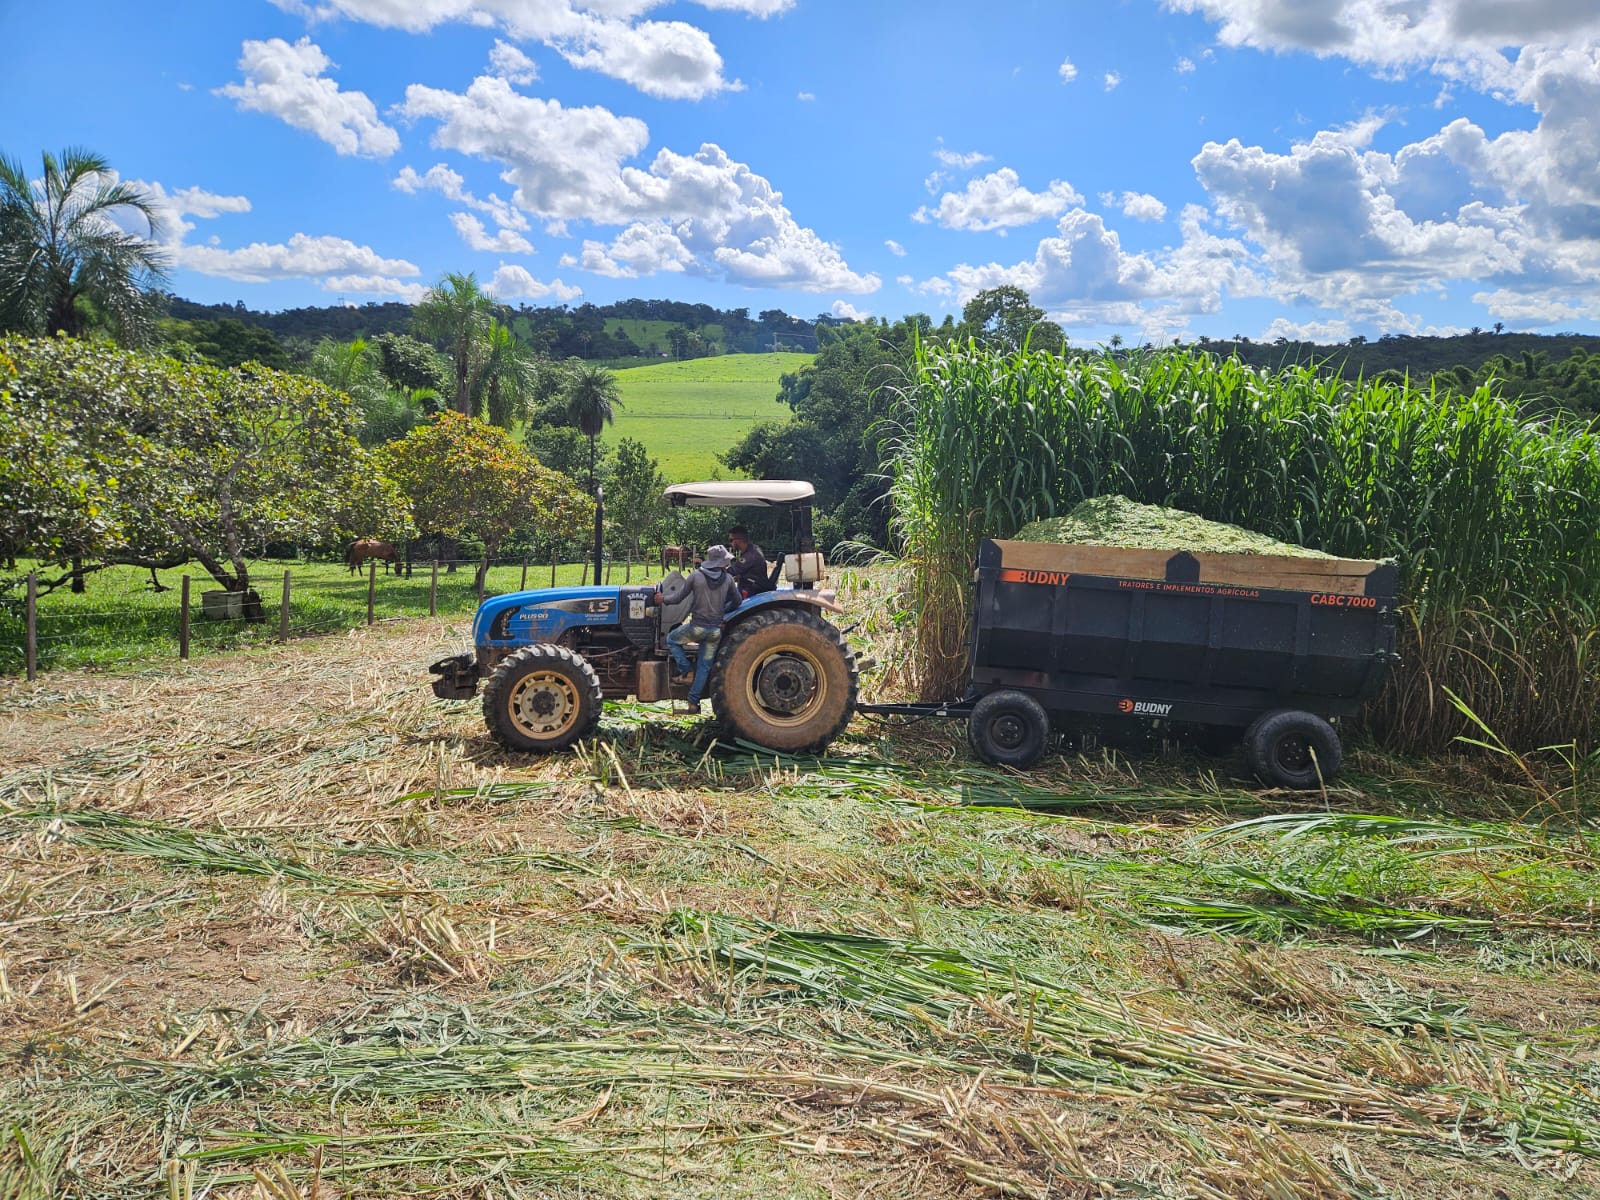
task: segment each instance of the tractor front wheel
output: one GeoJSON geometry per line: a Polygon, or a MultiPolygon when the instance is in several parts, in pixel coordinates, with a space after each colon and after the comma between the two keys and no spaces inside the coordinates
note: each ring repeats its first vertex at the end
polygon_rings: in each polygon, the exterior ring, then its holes
{"type": "Polygon", "coordinates": [[[724,634],[709,687],[714,710],[720,723],[741,738],[767,748],[790,753],[819,753],[840,733],[854,713],[859,679],[854,658],[838,629],[814,613],[800,608],[779,608],[749,616],[724,634]]]}
{"type": "Polygon", "coordinates": [[[590,735],[598,725],[602,707],[601,685],[592,667],[582,656],[565,647],[539,643],[519,650],[505,658],[492,673],[483,692],[484,715],[490,734],[509,750],[543,753],[557,752],[590,735]]]}

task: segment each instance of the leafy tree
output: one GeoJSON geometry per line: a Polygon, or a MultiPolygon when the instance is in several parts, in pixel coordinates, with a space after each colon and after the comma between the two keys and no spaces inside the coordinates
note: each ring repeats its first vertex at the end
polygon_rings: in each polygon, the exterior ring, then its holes
{"type": "Polygon", "coordinates": [[[843,537],[882,545],[887,537],[885,433],[880,427],[882,389],[904,378],[904,358],[916,338],[925,336],[925,317],[917,313],[892,326],[845,325],[826,331],[821,349],[811,364],[782,377],[779,398],[790,406],[794,417],[786,422],[761,422],[721,458],[728,465],[758,478],[797,478],[810,480],[816,488],[818,512],[834,517],[843,537]]]}
{"type": "Polygon", "coordinates": [[[454,376],[454,409],[460,413],[471,416],[482,366],[482,353],[485,336],[493,317],[494,302],[479,286],[474,274],[451,273],[429,291],[415,310],[414,326],[423,336],[447,345],[454,376]]]}
{"type": "Polygon", "coordinates": [[[154,310],[147,293],[161,280],[166,260],[156,244],[160,234],[154,199],[148,192],[115,179],[105,158],[71,147],[59,156],[43,153],[41,178],[32,181],[19,162],[0,155],[0,327],[18,332],[81,335],[93,313],[103,318],[119,341],[132,344],[144,340],[153,326],[154,310]],[[141,222],[145,236],[125,230],[119,222],[141,222]]]}
{"type": "Polygon", "coordinates": [[[595,441],[605,425],[613,423],[616,409],[622,406],[619,387],[615,375],[610,371],[584,362],[572,365],[563,393],[569,418],[590,441],[590,494],[594,487],[595,441]]]}
{"type": "Polygon", "coordinates": [[[543,467],[505,431],[455,412],[444,412],[378,451],[380,462],[410,500],[415,519],[421,527],[457,538],[479,538],[485,550],[475,578],[475,588],[482,589],[489,565],[504,540],[515,530],[530,528],[553,542],[580,538],[593,513],[586,498],[564,477],[543,467]]]}
{"type": "Polygon", "coordinates": [[[454,384],[454,372],[450,361],[425,342],[405,334],[387,332],[372,338],[370,344],[379,357],[379,369],[390,384],[409,393],[428,388],[442,395],[451,392],[454,384]]]}
{"type": "Polygon", "coordinates": [[[1044,311],[1033,305],[1027,292],[1013,285],[1004,285],[978,292],[963,308],[961,327],[964,334],[980,341],[1010,349],[1019,348],[1025,344],[1036,350],[1058,352],[1065,346],[1065,338],[1059,326],[1047,319],[1044,311]]]}
{"type": "Polygon", "coordinates": [[[249,592],[249,555],[266,543],[319,541],[341,533],[404,534],[410,528],[401,497],[354,438],[358,417],[350,400],[319,382],[253,365],[229,371],[125,351],[98,342],[50,339],[4,343],[19,372],[0,412],[0,536],[55,564],[81,559],[91,563],[170,567],[194,559],[224,590],[249,592]]]}
{"type": "Polygon", "coordinates": [[[644,445],[635,439],[622,438],[617,447],[607,493],[606,513],[615,531],[636,558],[642,558],[641,547],[644,542],[657,540],[665,525],[667,509],[663,494],[667,484],[656,460],[650,458],[644,445]]]}
{"type": "MultiPolygon", "coordinates": [[[[590,449],[588,441],[579,429],[568,424],[543,423],[530,425],[524,437],[524,445],[544,466],[568,476],[578,486],[583,487],[587,478],[590,449]]],[[[596,458],[594,469],[596,481],[609,490],[611,483],[612,455],[604,439],[597,439],[594,447],[596,458]]]]}
{"type": "Polygon", "coordinates": [[[292,363],[283,346],[269,329],[228,318],[211,321],[182,321],[168,318],[159,323],[160,342],[169,352],[181,359],[198,359],[216,366],[236,367],[252,361],[279,370],[288,370],[292,363]]]}

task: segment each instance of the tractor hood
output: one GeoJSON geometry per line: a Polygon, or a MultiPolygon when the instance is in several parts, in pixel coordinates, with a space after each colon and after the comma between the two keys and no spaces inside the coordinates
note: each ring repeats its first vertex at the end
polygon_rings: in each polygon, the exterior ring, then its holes
{"type": "Polygon", "coordinates": [[[641,597],[650,593],[650,588],[621,588],[614,586],[573,586],[523,591],[486,599],[480,606],[474,621],[473,640],[477,647],[516,646],[556,640],[566,630],[579,625],[616,625],[619,621],[619,610],[625,591],[641,597]]]}
{"type": "Polygon", "coordinates": [[[782,507],[808,506],[816,493],[810,482],[789,480],[730,480],[675,484],[665,489],[664,496],[673,506],[712,507],[782,507]]]}

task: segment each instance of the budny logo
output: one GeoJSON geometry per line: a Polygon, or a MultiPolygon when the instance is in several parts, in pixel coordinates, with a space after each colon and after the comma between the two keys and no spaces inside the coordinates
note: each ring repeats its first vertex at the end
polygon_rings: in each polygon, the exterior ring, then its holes
{"type": "Polygon", "coordinates": [[[1135,715],[1164,716],[1168,715],[1173,707],[1172,703],[1163,703],[1144,701],[1135,701],[1131,699],[1125,698],[1119,701],[1118,708],[1122,713],[1135,715]]]}

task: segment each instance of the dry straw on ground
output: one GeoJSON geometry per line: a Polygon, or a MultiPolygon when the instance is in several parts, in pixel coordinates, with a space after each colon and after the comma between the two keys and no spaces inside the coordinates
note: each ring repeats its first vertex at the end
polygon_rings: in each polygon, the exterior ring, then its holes
{"type": "Polygon", "coordinates": [[[1245,790],[1226,765],[1144,759],[1057,760],[1026,777],[976,768],[945,729],[898,734],[861,721],[830,758],[796,762],[710,743],[710,731],[648,706],[618,705],[583,755],[517,760],[490,743],[475,708],[433,702],[421,667],[461,640],[443,621],[420,623],[129,675],[63,674],[0,691],[0,1044],[0,1194],[47,1196],[403,1196],[1089,1196],[1464,1196],[1492,1188],[1546,1200],[1597,1186],[1593,966],[1580,963],[1592,864],[1536,828],[1435,818],[1419,858],[1382,827],[1332,818],[1403,801],[1375,786],[1330,793],[1329,824],[1284,843],[1271,823],[1200,841],[1195,834],[1287,803],[1245,790]],[[1248,909],[1252,939],[1292,928],[1283,946],[1252,944],[1198,909],[1200,901],[1248,909]],[[1361,926],[1379,902],[1390,926],[1361,926]]]}

